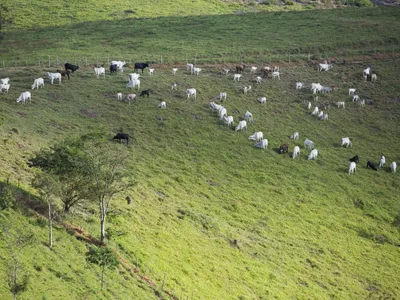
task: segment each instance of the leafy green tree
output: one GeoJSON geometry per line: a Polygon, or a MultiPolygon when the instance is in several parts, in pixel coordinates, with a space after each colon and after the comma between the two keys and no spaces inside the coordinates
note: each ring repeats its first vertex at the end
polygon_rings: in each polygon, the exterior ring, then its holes
{"type": "Polygon", "coordinates": [[[100,266],[102,271],[101,276],[101,289],[103,289],[104,285],[104,278],[105,270],[106,268],[112,270],[114,270],[119,264],[120,263],[117,256],[116,255],[111,249],[104,247],[100,247],[90,246],[89,250],[86,254],[86,261],[90,263],[95,264],[100,266]]]}

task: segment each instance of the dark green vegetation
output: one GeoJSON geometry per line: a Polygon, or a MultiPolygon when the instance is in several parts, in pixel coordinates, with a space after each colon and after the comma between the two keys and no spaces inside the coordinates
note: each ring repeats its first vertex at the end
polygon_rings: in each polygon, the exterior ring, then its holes
{"type": "MultiPolygon", "coordinates": [[[[281,64],[282,80],[267,80],[256,86],[247,70],[239,83],[233,82],[232,75],[225,77],[218,75],[220,68],[203,66],[199,77],[190,76],[181,65],[176,77],[171,75],[171,67],[157,67],[154,76],[142,75],[141,89],[151,88],[153,92],[149,99],[140,97],[131,105],[116,100],[116,92],[126,93],[127,72],[106,76],[105,80],[96,78],[92,69],[83,68],[75,73],[70,81],[52,85],[46,80],[44,89],[32,91],[32,104],[16,104],[15,100],[22,91],[29,90],[34,78],[44,77],[45,68],[7,68],[0,72],[0,78],[11,77],[10,94],[0,94],[0,116],[6,119],[0,129],[0,167],[2,179],[11,178],[18,201],[34,207],[36,192],[29,186],[33,175],[26,162],[35,152],[73,135],[77,136],[98,129],[108,132],[108,139],[121,130],[132,135],[132,144],[127,148],[131,157],[132,173],[137,185],[116,198],[111,206],[107,244],[130,266],[138,265],[141,272],[157,283],[156,291],[122,265],[106,273],[105,290],[100,290],[101,268],[84,262],[88,242],[78,240],[60,225],[54,225],[54,251],[47,247],[47,220],[26,207],[2,212],[14,229],[34,233],[35,243],[23,252],[22,263],[31,276],[27,291],[21,294],[21,299],[155,299],[157,294],[167,298],[165,290],[182,296],[206,299],[330,299],[399,298],[399,186],[399,175],[390,173],[387,166],[377,172],[364,168],[368,158],[375,162],[383,152],[388,162],[398,161],[400,108],[398,71],[400,62],[396,55],[336,62],[333,71],[318,72],[314,63],[281,64]],[[319,121],[304,108],[303,101],[313,101],[309,90],[295,91],[295,80],[339,86],[336,93],[318,96],[320,102],[346,101],[346,110],[330,107],[328,122],[319,121]],[[227,128],[207,106],[220,91],[228,92],[228,99],[224,104],[237,123],[248,109],[256,119],[247,132],[239,133],[227,128]],[[278,155],[275,150],[282,142],[301,146],[301,158],[293,161],[288,154],[278,155]],[[270,142],[266,152],[254,148],[248,136],[260,130],[270,142]],[[302,145],[305,138],[313,140],[321,156],[315,161],[306,161],[307,152],[302,145]],[[364,109],[351,102],[347,92],[348,87],[355,87],[361,98],[368,99],[364,109]],[[362,82],[361,72],[370,63],[378,75],[378,82],[362,82]],[[348,159],[357,153],[362,158],[355,175],[347,175],[348,159]],[[185,90],[190,87],[198,88],[198,100],[186,100],[185,90]],[[354,144],[352,148],[340,148],[340,140],[348,135],[354,144]],[[300,142],[294,142],[287,138],[295,131],[300,131],[300,142]],[[249,83],[254,89],[246,96],[239,90],[249,83]],[[255,100],[260,96],[267,96],[267,104],[261,105],[255,100]],[[167,102],[167,110],[161,110],[156,106],[163,100],[167,102]],[[178,82],[178,91],[171,91],[171,82],[178,82]],[[129,195],[133,200],[129,206],[124,199],[129,195]],[[164,292],[160,290],[165,276],[164,292]]],[[[84,203],[62,219],[99,238],[98,206],[84,203]]],[[[397,9],[389,10],[351,10],[360,14],[354,23],[361,23],[363,12],[372,15],[382,38],[398,30],[394,25],[384,33],[382,23],[396,24],[397,9]]],[[[7,272],[5,264],[9,257],[5,241],[0,240],[0,278],[5,280],[7,272]]],[[[267,19],[292,18],[292,28],[304,19],[294,14],[273,15],[267,19]]],[[[323,25],[328,26],[330,22],[321,22],[321,26],[307,29],[310,46],[323,25]]],[[[70,45],[81,57],[93,54],[89,48],[70,45]]],[[[41,51],[40,43],[22,49],[25,53],[41,51]]],[[[209,56],[217,53],[217,42],[209,40],[209,56]]],[[[177,56],[185,52],[171,47],[165,55],[177,56]]],[[[254,47],[249,40],[240,47],[250,54],[254,47]]],[[[0,285],[1,298],[11,297],[11,293],[0,285]]],[[[243,42],[246,35],[253,38],[252,31],[243,26],[243,42]]],[[[288,50],[293,40],[285,38],[282,42],[288,50]]],[[[149,37],[144,44],[163,43],[149,37]]],[[[253,15],[254,22],[270,15],[253,15]]],[[[340,47],[340,34],[331,38],[340,47]]],[[[349,34],[361,44],[362,36],[349,34]]],[[[346,15],[347,11],[331,11],[330,13],[346,15]]],[[[150,50],[147,45],[135,57],[150,50]]],[[[79,36],[71,26],[69,34],[79,36]]],[[[330,12],[322,11],[321,16],[328,17],[330,12]]],[[[12,45],[9,55],[18,49],[12,45]]],[[[112,53],[120,53],[117,44],[112,53]]],[[[195,47],[181,42],[181,47],[195,47]]],[[[351,47],[342,39],[343,47],[351,47]]],[[[119,46],[128,54],[127,46],[119,46]]],[[[344,17],[343,24],[351,21],[344,17]]]]}

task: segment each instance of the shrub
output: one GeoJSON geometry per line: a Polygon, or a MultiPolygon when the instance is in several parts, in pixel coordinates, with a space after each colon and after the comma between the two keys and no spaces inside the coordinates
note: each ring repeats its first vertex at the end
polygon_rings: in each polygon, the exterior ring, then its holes
{"type": "Polygon", "coordinates": [[[369,0],[342,0],[342,3],[345,5],[349,6],[366,7],[373,7],[373,3],[369,0]]]}
{"type": "Polygon", "coordinates": [[[8,183],[0,183],[0,210],[4,210],[8,208],[12,208],[14,206],[15,202],[10,185],[8,183]]]}

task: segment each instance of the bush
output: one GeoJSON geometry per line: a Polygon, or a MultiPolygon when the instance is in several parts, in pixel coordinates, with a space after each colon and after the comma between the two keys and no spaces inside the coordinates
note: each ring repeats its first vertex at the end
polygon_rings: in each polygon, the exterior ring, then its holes
{"type": "Polygon", "coordinates": [[[276,6],[280,5],[280,1],[278,0],[263,0],[259,3],[265,5],[276,5],[276,6]]]}
{"type": "Polygon", "coordinates": [[[15,202],[10,185],[7,183],[0,183],[0,210],[4,210],[8,208],[12,208],[14,206],[15,202]]]}
{"type": "Polygon", "coordinates": [[[373,3],[369,0],[342,0],[342,3],[345,5],[349,6],[366,7],[373,7],[373,3]]]}

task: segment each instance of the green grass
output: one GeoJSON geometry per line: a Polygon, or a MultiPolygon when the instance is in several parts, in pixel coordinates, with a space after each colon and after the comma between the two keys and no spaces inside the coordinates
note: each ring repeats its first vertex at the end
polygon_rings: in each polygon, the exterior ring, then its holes
{"type": "MultiPolygon", "coordinates": [[[[30,67],[0,69],[0,78],[11,77],[10,94],[0,94],[0,116],[5,117],[5,124],[0,127],[0,176],[34,194],[29,184],[33,174],[25,162],[35,151],[68,137],[101,128],[111,136],[120,129],[134,137],[129,149],[135,168],[131,171],[137,182],[135,188],[118,196],[112,204],[108,227],[113,236],[108,244],[133,266],[138,262],[141,273],[156,282],[158,291],[165,275],[165,289],[178,296],[209,299],[351,299],[400,298],[399,252],[400,236],[394,220],[399,216],[399,175],[390,173],[387,166],[377,172],[364,168],[368,159],[376,162],[383,152],[388,162],[398,161],[400,112],[398,74],[400,60],[394,56],[383,56],[379,59],[366,58],[344,63],[338,61],[331,72],[317,72],[315,64],[281,64],[282,80],[267,80],[258,86],[253,82],[254,76],[246,71],[240,83],[234,83],[231,76],[218,76],[219,67],[203,66],[199,77],[190,76],[182,68],[173,77],[169,66],[158,66],[154,76],[142,75],[141,89],[152,88],[151,98],[140,98],[130,105],[116,101],[116,92],[130,93],[125,87],[128,72],[108,75],[105,80],[96,78],[91,68],[82,67],[69,81],[51,85],[46,80],[44,89],[32,91],[33,104],[21,105],[14,102],[22,91],[29,90],[34,78],[43,77],[45,72],[54,68],[30,67]],[[312,101],[310,90],[295,91],[295,80],[339,86],[333,94],[319,95],[320,102],[346,101],[346,109],[330,108],[328,122],[317,121],[304,107],[303,100],[312,101]],[[228,99],[224,104],[237,123],[248,109],[256,119],[246,132],[238,133],[224,126],[207,106],[220,91],[228,92],[228,99]],[[275,150],[283,142],[301,147],[301,159],[293,160],[287,155],[278,155],[275,150]],[[254,148],[248,136],[260,130],[270,142],[266,152],[254,148]],[[313,140],[321,156],[315,161],[307,161],[302,141],[306,138],[313,140]],[[378,82],[362,82],[361,71],[370,63],[378,75],[378,82]],[[364,108],[359,108],[347,94],[348,87],[355,87],[360,97],[369,100],[364,108]],[[347,175],[348,159],[357,153],[362,158],[355,175],[347,175]],[[187,101],[184,90],[190,87],[198,88],[197,101],[187,101]],[[339,144],[343,136],[350,136],[353,148],[341,148],[339,144]],[[239,90],[250,83],[254,89],[244,96],[239,90]],[[300,142],[287,139],[295,131],[300,131],[300,142]],[[267,105],[261,105],[255,100],[260,96],[267,96],[267,105]],[[167,101],[167,110],[157,109],[161,100],[167,101]],[[178,82],[178,91],[170,91],[171,82],[178,82]],[[134,202],[129,207],[124,199],[129,194],[134,202]]],[[[81,26],[63,26],[52,30],[18,31],[19,36],[6,33],[5,40],[9,46],[4,57],[32,57],[33,53],[42,53],[45,44],[80,57],[98,52],[121,57],[150,57],[149,51],[165,45],[163,55],[184,59],[185,51],[197,53],[192,43],[173,43],[174,35],[176,40],[193,39],[196,34],[207,56],[222,51],[212,37],[211,17],[174,18],[130,20],[88,23],[84,40],[81,26]],[[154,32],[136,49],[125,47],[135,40],[127,38],[118,46],[115,33],[122,35],[126,24],[135,24],[154,32]],[[104,40],[115,42],[88,46],[101,35],[94,30],[101,27],[104,40]],[[54,41],[60,33],[83,46],[72,43],[68,46],[59,38],[56,47],[54,41]],[[179,24],[194,24],[186,31],[177,35],[179,24]],[[22,47],[22,41],[30,41],[30,47],[22,47]]],[[[61,227],[55,230],[55,251],[47,249],[47,225],[23,209],[4,213],[16,229],[34,232],[36,243],[23,254],[23,263],[31,274],[30,288],[20,299],[157,299],[154,291],[138,277],[129,275],[125,269],[107,273],[106,290],[101,293],[97,267],[87,266],[84,260],[85,243],[71,236],[61,227]]],[[[270,49],[292,49],[314,44],[316,35],[320,30],[334,33],[332,22],[351,23],[344,32],[322,42],[323,47],[362,45],[363,40],[391,39],[396,36],[398,8],[389,9],[321,11],[317,14],[297,13],[213,17],[216,26],[230,28],[236,26],[235,18],[242,18],[242,33],[232,32],[220,36],[226,43],[237,33],[239,41],[249,35],[255,43],[228,44],[235,53],[251,53],[263,44],[270,49]],[[266,31],[263,43],[252,30],[265,23],[265,28],[279,22],[281,42],[268,43],[275,37],[266,31]],[[303,36],[291,35],[290,30],[311,24],[312,18],[322,26],[307,29],[303,36]],[[352,39],[347,45],[345,36],[352,39]]],[[[97,206],[87,203],[65,219],[99,237],[97,206]]],[[[8,256],[4,240],[0,240],[0,279],[4,278],[8,256]]],[[[0,285],[0,298],[11,299],[11,295],[0,285]]]]}

